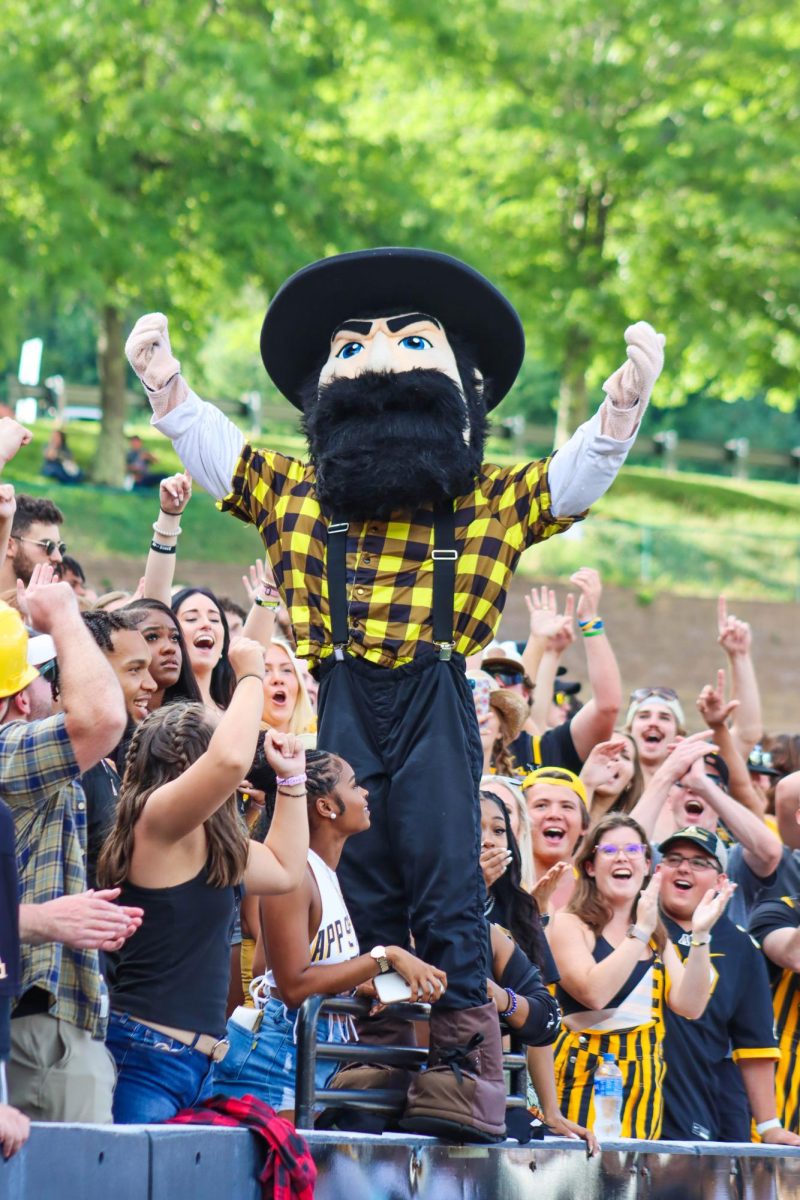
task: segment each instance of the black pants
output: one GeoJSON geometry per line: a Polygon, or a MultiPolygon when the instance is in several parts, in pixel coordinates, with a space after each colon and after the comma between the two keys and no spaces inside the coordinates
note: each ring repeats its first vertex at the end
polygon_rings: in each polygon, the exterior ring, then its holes
{"type": "Polygon", "coordinates": [[[353,768],[359,783],[368,789],[372,827],[346,842],[338,873],[363,952],[378,944],[408,945],[410,927],[418,956],[448,973],[448,989],[442,1006],[461,1010],[485,1003],[488,956],[487,927],[484,916],[485,890],[479,864],[480,836],[479,781],[482,768],[482,751],[472,695],[460,656],[443,663],[434,652],[392,670],[347,655],[343,661],[325,660],[320,670],[318,747],[341,755],[353,768]]]}

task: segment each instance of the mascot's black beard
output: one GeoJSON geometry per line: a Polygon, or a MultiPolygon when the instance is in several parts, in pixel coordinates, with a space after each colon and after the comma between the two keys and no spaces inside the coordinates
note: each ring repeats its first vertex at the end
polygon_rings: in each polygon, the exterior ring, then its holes
{"type": "Polygon", "coordinates": [[[397,510],[412,510],[444,498],[453,498],[471,489],[482,462],[487,428],[485,409],[477,394],[466,401],[455,382],[439,370],[416,369],[405,372],[367,372],[353,379],[338,378],[320,388],[317,399],[306,410],[303,423],[316,476],[318,501],[333,515],[350,520],[386,519],[397,510]],[[469,411],[470,442],[463,437],[469,411]]]}

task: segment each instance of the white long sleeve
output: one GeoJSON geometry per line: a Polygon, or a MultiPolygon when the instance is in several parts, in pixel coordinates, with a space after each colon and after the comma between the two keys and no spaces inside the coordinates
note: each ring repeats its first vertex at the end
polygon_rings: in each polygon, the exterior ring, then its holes
{"type": "Polygon", "coordinates": [[[203,401],[189,389],[186,399],[160,419],[153,417],[151,424],[170,439],[184,466],[198,483],[218,500],[230,493],[232,477],[244,443],[244,436],[237,426],[215,406],[203,401]]]}
{"type": "MultiPolygon", "coordinates": [[[[642,412],[630,412],[631,424],[635,424],[632,435],[624,440],[617,440],[602,432],[603,412],[607,399],[595,414],[576,430],[568,442],[556,452],[549,466],[548,479],[551,498],[551,511],[556,517],[577,515],[585,511],[609,489],[635,441],[642,412]]],[[[627,414],[627,410],[622,410],[619,415],[627,414]]]]}

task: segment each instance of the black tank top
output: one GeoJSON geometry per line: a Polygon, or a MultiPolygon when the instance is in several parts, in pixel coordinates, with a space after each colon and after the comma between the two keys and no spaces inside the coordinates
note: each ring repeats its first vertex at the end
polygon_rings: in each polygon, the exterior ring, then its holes
{"type": "Polygon", "coordinates": [[[109,983],[112,1008],[147,1021],[220,1037],[225,1031],[230,968],[230,938],[235,906],[235,889],[213,887],[208,884],[206,867],[193,879],[170,888],[150,889],[124,882],[118,903],[140,907],[145,911],[141,927],[112,959],[109,983]]]}
{"type": "MultiPolygon", "coordinates": [[[[612,1010],[618,1008],[636,987],[653,964],[654,959],[652,955],[649,959],[637,961],[629,977],[614,997],[604,1006],[604,1010],[612,1010]]],[[[586,1010],[586,1005],[575,1000],[559,983],[556,990],[556,995],[564,1015],[569,1015],[586,1010]]],[[[615,949],[604,937],[598,936],[592,953],[596,962],[600,963],[610,955],[615,949]]]]}

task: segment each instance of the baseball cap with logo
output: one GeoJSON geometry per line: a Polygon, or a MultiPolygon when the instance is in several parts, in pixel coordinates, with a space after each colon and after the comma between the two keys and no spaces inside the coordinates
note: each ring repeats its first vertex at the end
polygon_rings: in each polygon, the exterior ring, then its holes
{"type": "Polygon", "coordinates": [[[727,867],[727,850],[724,844],[717,834],[710,830],[695,825],[682,828],[661,842],[658,848],[663,855],[674,844],[681,841],[688,841],[702,848],[717,861],[720,871],[724,872],[727,867]]]}

